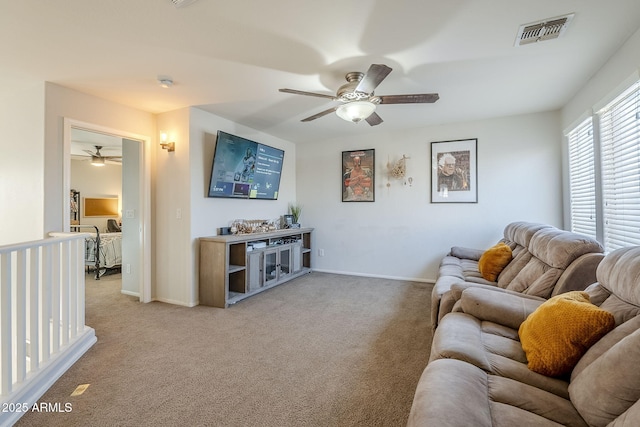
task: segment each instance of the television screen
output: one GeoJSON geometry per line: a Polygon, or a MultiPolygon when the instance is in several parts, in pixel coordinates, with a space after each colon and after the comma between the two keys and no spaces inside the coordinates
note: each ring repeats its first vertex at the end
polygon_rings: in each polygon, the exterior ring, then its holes
{"type": "Polygon", "coordinates": [[[262,199],[274,200],[278,198],[278,194],[284,156],[284,151],[218,130],[208,196],[215,197],[262,199]]]}

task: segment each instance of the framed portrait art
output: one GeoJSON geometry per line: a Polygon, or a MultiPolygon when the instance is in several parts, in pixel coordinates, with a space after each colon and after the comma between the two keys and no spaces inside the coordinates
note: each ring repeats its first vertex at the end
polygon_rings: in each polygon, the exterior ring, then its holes
{"type": "Polygon", "coordinates": [[[478,199],[477,166],[477,139],[458,140],[437,142],[431,142],[431,167],[432,171],[431,184],[431,203],[477,203],[478,199]]]}
{"type": "Polygon", "coordinates": [[[375,199],[375,149],[366,149],[368,150],[342,151],[342,202],[373,202],[375,199]]]}

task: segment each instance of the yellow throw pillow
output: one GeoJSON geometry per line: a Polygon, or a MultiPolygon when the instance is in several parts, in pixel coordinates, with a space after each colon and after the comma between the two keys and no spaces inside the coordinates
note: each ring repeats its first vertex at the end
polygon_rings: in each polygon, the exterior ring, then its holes
{"type": "Polygon", "coordinates": [[[488,249],[483,253],[478,262],[478,269],[484,279],[494,282],[501,272],[512,259],[512,249],[506,244],[502,242],[488,249]]]}
{"type": "Polygon", "coordinates": [[[585,292],[577,291],[572,291],[552,297],[537,308],[521,325],[519,329],[519,335],[522,347],[526,354],[529,370],[548,376],[560,376],[570,372],[585,352],[602,337],[615,327],[614,315],[590,303],[589,295],[585,292]]]}

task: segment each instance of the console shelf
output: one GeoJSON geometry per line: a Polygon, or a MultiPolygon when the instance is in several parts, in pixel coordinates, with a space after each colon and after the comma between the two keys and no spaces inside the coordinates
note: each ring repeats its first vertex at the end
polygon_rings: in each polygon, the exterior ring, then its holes
{"type": "Polygon", "coordinates": [[[199,296],[200,304],[224,308],[241,300],[305,274],[311,272],[311,238],[312,228],[300,228],[274,231],[266,233],[216,236],[200,238],[200,271],[199,296]]]}

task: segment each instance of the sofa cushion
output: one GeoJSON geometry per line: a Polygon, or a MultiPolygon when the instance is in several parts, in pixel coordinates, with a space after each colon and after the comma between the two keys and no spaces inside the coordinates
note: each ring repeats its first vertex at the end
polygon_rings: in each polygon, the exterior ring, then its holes
{"type": "Polygon", "coordinates": [[[478,261],[482,255],[484,251],[477,249],[473,248],[469,248],[457,246],[453,246],[450,251],[450,256],[455,257],[461,259],[468,259],[478,261]]]}
{"type": "Polygon", "coordinates": [[[529,251],[536,257],[551,267],[562,269],[566,269],[574,260],[587,253],[601,253],[604,251],[602,246],[595,240],[580,234],[554,229],[541,229],[530,239],[529,251]]]}
{"type": "Polygon", "coordinates": [[[618,249],[608,254],[598,266],[596,273],[597,280],[603,287],[623,301],[640,307],[640,286],[636,286],[640,275],[640,245],[618,249]]]}
{"type": "Polygon", "coordinates": [[[567,381],[539,374],[528,369],[526,355],[522,349],[517,330],[495,323],[487,321],[482,321],[465,313],[451,313],[443,318],[434,335],[430,356],[430,362],[441,359],[454,359],[471,364],[489,373],[512,379],[567,399],[569,398],[567,381]]]}
{"type": "MultiPolygon", "coordinates": [[[[618,341],[590,364],[571,381],[569,388],[571,400],[580,414],[591,426],[605,426],[624,413],[635,403],[640,399],[640,371],[637,366],[640,359],[640,329],[636,331],[618,341]]],[[[629,423],[624,425],[638,425],[639,420],[636,415],[635,419],[628,419],[629,423]]]]}
{"type": "Polygon", "coordinates": [[[521,293],[538,296],[545,299],[550,297],[554,286],[562,274],[564,270],[550,267],[538,258],[532,257],[507,286],[506,289],[521,293]]]}
{"type": "Polygon", "coordinates": [[[512,249],[506,244],[501,242],[486,250],[478,260],[478,269],[484,279],[494,282],[500,273],[504,268],[512,259],[512,249]]]}
{"type": "Polygon", "coordinates": [[[527,384],[497,375],[490,374],[468,363],[453,359],[440,359],[429,363],[419,380],[407,425],[408,427],[429,426],[470,426],[479,427],[512,426],[587,426],[569,400],[527,384]]]}
{"type": "Polygon", "coordinates": [[[533,371],[550,376],[559,376],[570,372],[590,346],[615,327],[615,320],[612,314],[590,303],[587,292],[573,291],[553,297],[538,307],[522,324],[519,329],[519,334],[522,347],[526,354],[529,368],[533,371]]]}

